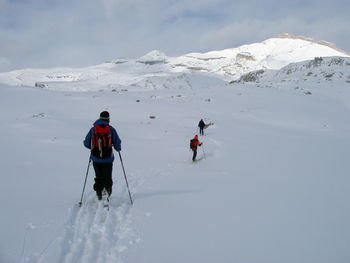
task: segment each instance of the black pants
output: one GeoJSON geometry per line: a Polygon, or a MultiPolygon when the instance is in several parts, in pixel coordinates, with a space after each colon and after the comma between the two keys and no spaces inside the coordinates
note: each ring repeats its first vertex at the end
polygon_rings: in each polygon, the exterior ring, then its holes
{"type": "Polygon", "coordinates": [[[195,161],[197,154],[197,148],[196,148],[194,149],[193,150],[193,156],[192,161],[195,161]]]}
{"type": "Polygon", "coordinates": [[[204,127],[199,127],[200,129],[200,135],[204,135],[204,127]]]}
{"type": "Polygon", "coordinates": [[[96,192],[96,193],[99,197],[101,195],[104,188],[106,189],[109,194],[109,196],[112,192],[112,187],[113,183],[112,176],[112,169],[113,163],[98,163],[94,162],[93,164],[95,172],[95,183],[93,187],[96,192]]]}

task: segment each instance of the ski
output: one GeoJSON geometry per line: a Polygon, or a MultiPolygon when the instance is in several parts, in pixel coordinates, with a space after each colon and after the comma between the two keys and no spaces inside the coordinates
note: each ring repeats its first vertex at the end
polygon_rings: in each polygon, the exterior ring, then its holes
{"type": "Polygon", "coordinates": [[[107,209],[108,212],[109,210],[109,201],[106,200],[103,205],[103,207],[107,209]]]}
{"type": "Polygon", "coordinates": [[[109,212],[109,197],[110,199],[108,192],[107,193],[106,189],[104,189],[102,195],[102,200],[104,209],[105,207],[109,212]]]}

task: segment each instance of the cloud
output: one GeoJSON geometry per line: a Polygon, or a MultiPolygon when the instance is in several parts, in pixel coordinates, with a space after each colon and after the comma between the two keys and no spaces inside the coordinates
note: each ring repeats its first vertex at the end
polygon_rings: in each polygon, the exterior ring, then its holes
{"type": "Polygon", "coordinates": [[[14,66],[12,65],[11,65],[9,61],[5,58],[1,58],[0,56],[0,72],[5,71],[6,71],[10,68],[14,66]]]}

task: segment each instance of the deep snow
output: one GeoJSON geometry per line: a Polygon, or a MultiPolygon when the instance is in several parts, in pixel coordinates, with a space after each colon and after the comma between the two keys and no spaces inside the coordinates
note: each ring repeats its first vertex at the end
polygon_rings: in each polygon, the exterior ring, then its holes
{"type": "Polygon", "coordinates": [[[207,73],[179,73],[149,76],[154,86],[127,86],[84,91],[88,82],[67,82],[75,91],[60,85],[45,88],[0,84],[0,119],[3,125],[0,134],[2,146],[0,199],[2,215],[0,250],[0,262],[86,262],[136,262],[140,263],[191,262],[348,262],[350,258],[348,246],[350,239],[349,180],[350,130],[349,117],[350,98],[349,67],[344,63],[343,76],[325,80],[323,76],[316,82],[314,76],[287,75],[277,83],[230,83],[207,73]],[[92,187],[94,170],[90,167],[83,207],[78,207],[88,162],[89,151],[81,144],[89,129],[102,110],[109,110],[112,123],[122,140],[122,154],[134,202],[131,207],[118,156],[114,165],[114,191],[109,212],[97,205],[92,187]],[[188,141],[198,132],[197,125],[200,118],[213,123],[200,138],[204,147],[199,149],[199,161],[192,164],[188,141]],[[296,83],[295,76],[301,81],[296,83]]]}

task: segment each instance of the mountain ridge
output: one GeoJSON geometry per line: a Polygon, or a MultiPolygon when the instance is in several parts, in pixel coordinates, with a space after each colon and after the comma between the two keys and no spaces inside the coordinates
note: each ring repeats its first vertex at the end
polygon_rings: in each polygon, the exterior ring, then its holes
{"type": "Polygon", "coordinates": [[[117,87],[134,86],[143,87],[147,80],[159,77],[177,78],[180,74],[191,74],[195,73],[206,74],[226,82],[238,80],[245,74],[259,70],[278,70],[290,64],[308,60],[312,60],[316,57],[349,57],[348,53],[340,51],[326,41],[318,42],[308,38],[284,34],[277,38],[271,38],[261,42],[222,50],[203,53],[190,53],[177,57],[170,57],[158,50],[154,50],[139,58],[133,59],[118,59],[94,66],[79,68],[26,69],[0,73],[0,82],[10,85],[31,86],[58,89],[63,86],[74,86],[78,82],[83,83],[84,88],[78,88],[83,91],[88,90],[113,89],[117,87]]]}
{"type": "Polygon", "coordinates": [[[333,43],[323,40],[321,40],[317,41],[311,38],[310,38],[303,36],[298,36],[287,33],[286,33],[279,35],[279,38],[299,39],[312,42],[312,43],[316,43],[322,45],[327,46],[334,49],[338,51],[347,54],[345,55],[350,55],[350,52],[348,52],[339,48],[333,43]]]}
{"type": "Polygon", "coordinates": [[[271,69],[267,70],[259,70],[250,72],[242,75],[239,80],[230,82],[231,84],[238,83],[255,83],[267,87],[279,86],[287,82],[296,84],[297,85],[306,81],[316,83],[322,83],[326,82],[330,83],[339,81],[342,82],[350,83],[350,58],[344,57],[325,57],[327,58],[317,57],[312,60],[304,61],[295,63],[291,63],[281,69],[275,70],[271,69]]]}

